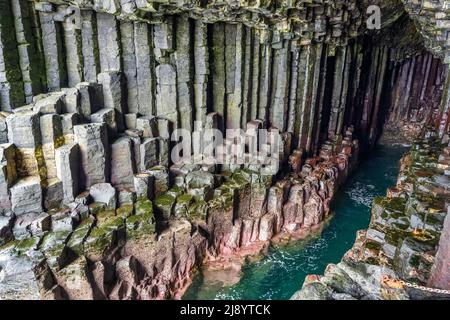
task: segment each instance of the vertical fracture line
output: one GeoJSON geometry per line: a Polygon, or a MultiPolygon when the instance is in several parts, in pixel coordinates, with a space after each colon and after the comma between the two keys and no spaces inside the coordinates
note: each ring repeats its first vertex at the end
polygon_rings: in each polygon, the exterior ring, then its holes
{"type": "Polygon", "coordinates": [[[297,96],[297,92],[298,76],[299,72],[298,68],[299,64],[300,48],[296,47],[292,49],[292,56],[290,68],[291,71],[289,97],[289,105],[288,112],[287,131],[293,133],[294,133],[295,129],[296,107],[297,96]]]}
{"type": "Polygon", "coordinates": [[[251,95],[251,103],[250,120],[254,120],[258,119],[259,90],[260,65],[260,39],[259,32],[256,28],[252,28],[253,41],[252,50],[252,73],[251,78],[252,76],[251,95]]]}
{"type": "Polygon", "coordinates": [[[322,48],[322,44],[318,44],[314,45],[316,53],[315,54],[314,69],[313,82],[311,96],[311,112],[309,122],[309,126],[307,140],[305,148],[305,152],[311,152],[312,147],[313,131],[315,119],[316,115],[318,90],[319,86],[321,62],[322,48]]]}

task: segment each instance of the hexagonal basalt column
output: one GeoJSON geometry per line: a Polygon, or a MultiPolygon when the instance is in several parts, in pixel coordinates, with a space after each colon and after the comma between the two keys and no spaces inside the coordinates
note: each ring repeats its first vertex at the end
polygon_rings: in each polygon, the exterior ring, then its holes
{"type": "Polygon", "coordinates": [[[102,123],[93,123],[87,124],[78,125],[74,127],[75,140],[78,144],[80,149],[81,163],[81,172],[80,176],[81,180],[81,187],[88,188],[95,183],[103,183],[109,180],[109,152],[108,139],[106,125],[102,123]]]}

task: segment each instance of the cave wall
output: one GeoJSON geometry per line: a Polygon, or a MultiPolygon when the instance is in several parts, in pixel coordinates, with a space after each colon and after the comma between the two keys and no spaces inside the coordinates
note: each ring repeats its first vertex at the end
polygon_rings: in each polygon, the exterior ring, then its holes
{"type": "MultiPolygon", "coordinates": [[[[410,137],[428,126],[438,127],[443,134],[448,130],[448,88],[447,67],[436,52],[430,53],[415,25],[405,14],[400,1],[381,1],[382,8],[387,9],[382,30],[365,30],[365,2],[245,1],[75,1],[52,1],[46,2],[11,0],[0,3],[0,91],[1,95],[0,132],[0,244],[10,243],[0,254],[1,262],[7,261],[13,279],[15,262],[33,265],[33,274],[23,273],[44,288],[45,293],[30,293],[39,297],[68,298],[164,298],[179,293],[189,280],[190,271],[209,255],[216,257],[256,247],[278,233],[316,226],[329,214],[329,204],[336,190],[356,164],[359,151],[374,144],[384,128],[410,137]],[[170,134],[176,127],[199,133],[203,128],[240,129],[270,128],[280,130],[283,141],[281,155],[283,174],[262,178],[246,171],[255,167],[238,164],[227,167],[200,165],[183,166],[170,163],[170,134]],[[72,267],[87,274],[89,290],[74,291],[64,286],[72,267]]],[[[223,150],[231,147],[233,140],[224,141],[223,150]]]]}

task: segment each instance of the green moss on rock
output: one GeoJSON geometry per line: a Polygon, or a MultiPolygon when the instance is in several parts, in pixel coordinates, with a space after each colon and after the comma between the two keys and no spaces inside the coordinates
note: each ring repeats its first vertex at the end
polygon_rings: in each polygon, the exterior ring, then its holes
{"type": "Polygon", "coordinates": [[[151,236],[156,234],[155,231],[155,226],[153,214],[146,213],[148,214],[135,215],[127,218],[126,223],[126,234],[127,240],[138,239],[138,238],[151,236]]]}
{"type": "Polygon", "coordinates": [[[135,205],[135,213],[136,215],[140,215],[151,214],[153,217],[153,204],[150,200],[146,199],[141,199],[137,201],[135,205]]]}

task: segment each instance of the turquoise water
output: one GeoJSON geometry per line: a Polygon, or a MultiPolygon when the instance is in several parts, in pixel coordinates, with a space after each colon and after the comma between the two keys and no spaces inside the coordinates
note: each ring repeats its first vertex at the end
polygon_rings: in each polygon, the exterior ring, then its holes
{"type": "Polygon", "coordinates": [[[183,299],[252,299],[289,299],[302,285],[306,275],[311,274],[323,274],[327,263],[338,263],[344,254],[354,243],[356,231],[367,228],[370,218],[370,208],[373,197],[380,195],[385,195],[387,188],[395,184],[398,172],[398,161],[406,151],[406,147],[398,146],[378,146],[361,164],[337,195],[332,207],[335,214],[331,220],[327,222],[320,234],[279,247],[270,247],[267,256],[257,261],[247,263],[242,269],[241,279],[237,284],[226,287],[215,281],[206,281],[202,274],[196,276],[192,284],[184,296],[183,299]]]}

